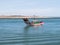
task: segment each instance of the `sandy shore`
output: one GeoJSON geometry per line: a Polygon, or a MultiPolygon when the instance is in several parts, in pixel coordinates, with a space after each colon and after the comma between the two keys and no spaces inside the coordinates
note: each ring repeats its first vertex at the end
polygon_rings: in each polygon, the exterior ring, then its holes
{"type": "Polygon", "coordinates": [[[50,18],[52,17],[48,17],[38,16],[33,17],[35,16],[0,16],[0,18],[50,18]]]}

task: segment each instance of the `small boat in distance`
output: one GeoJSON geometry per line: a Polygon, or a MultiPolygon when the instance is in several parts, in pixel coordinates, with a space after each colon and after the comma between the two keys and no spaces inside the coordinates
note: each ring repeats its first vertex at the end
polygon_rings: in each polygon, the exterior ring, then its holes
{"type": "Polygon", "coordinates": [[[31,22],[27,19],[29,18],[23,18],[23,20],[27,25],[34,26],[39,26],[44,24],[44,22],[36,20],[34,20],[31,22]]]}
{"type": "Polygon", "coordinates": [[[44,23],[44,22],[36,20],[33,20],[31,23],[31,25],[36,26],[43,25],[44,23]]]}

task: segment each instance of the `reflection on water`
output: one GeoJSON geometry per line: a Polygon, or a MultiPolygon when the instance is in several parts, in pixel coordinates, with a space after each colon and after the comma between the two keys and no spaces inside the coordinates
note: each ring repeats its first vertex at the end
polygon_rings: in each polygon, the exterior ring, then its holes
{"type": "Polygon", "coordinates": [[[29,43],[26,43],[29,41],[28,36],[28,29],[26,29],[30,27],[27,27],[29,26],[25,27],[24,34],[24,43],[25,41],[24,45],[29,45],[29,43]]]}
{"type": "Polygon", "coordinates": [[[27,30],[31,27],[33,27],[28,25],[23,28],[26,30],[27,30]]]}
{"type": "Polygon", "coordinates": [[[25,41],[24,45],[31,45],[33,42],[33,44],[38,41],[38,38],[41,37],[37,34],[33,34],[35,33],[32,31],[36,31],[37,33],[38,29],[38,28],[42,28],[42,26],[28,26],[28,25],[24,27],[24,41],[25,41]]]}
{"type": "Polygon", "coordinates": [[[33,28],[37,29],[38,28],[42,28],[43,26],[44,25],[36,26],[32,26],[26,25],[24,28],[24,30],[29,30],[29,28],[33,28]]]}

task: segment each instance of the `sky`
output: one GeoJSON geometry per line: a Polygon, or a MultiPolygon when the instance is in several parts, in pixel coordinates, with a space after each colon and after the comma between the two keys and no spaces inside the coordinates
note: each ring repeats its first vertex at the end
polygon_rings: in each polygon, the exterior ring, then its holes
{"type": "Polygon", "coordinates": [[[26,15],[29,16],[27,15],[33,16],[31,15],[44,16],[53,16],[60,17],[60,0],[0,0],[0,15],[26,15]]]}

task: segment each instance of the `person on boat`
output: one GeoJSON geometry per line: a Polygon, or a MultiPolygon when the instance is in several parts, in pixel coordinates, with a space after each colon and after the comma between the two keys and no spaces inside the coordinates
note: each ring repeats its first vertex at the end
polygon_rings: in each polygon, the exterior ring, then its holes
{"type": "Polygon", "coordinates": [[[31,24],[29,20],[27,19],[29,18],[23,18],[24,22],[27,24],[31,24]]]}

